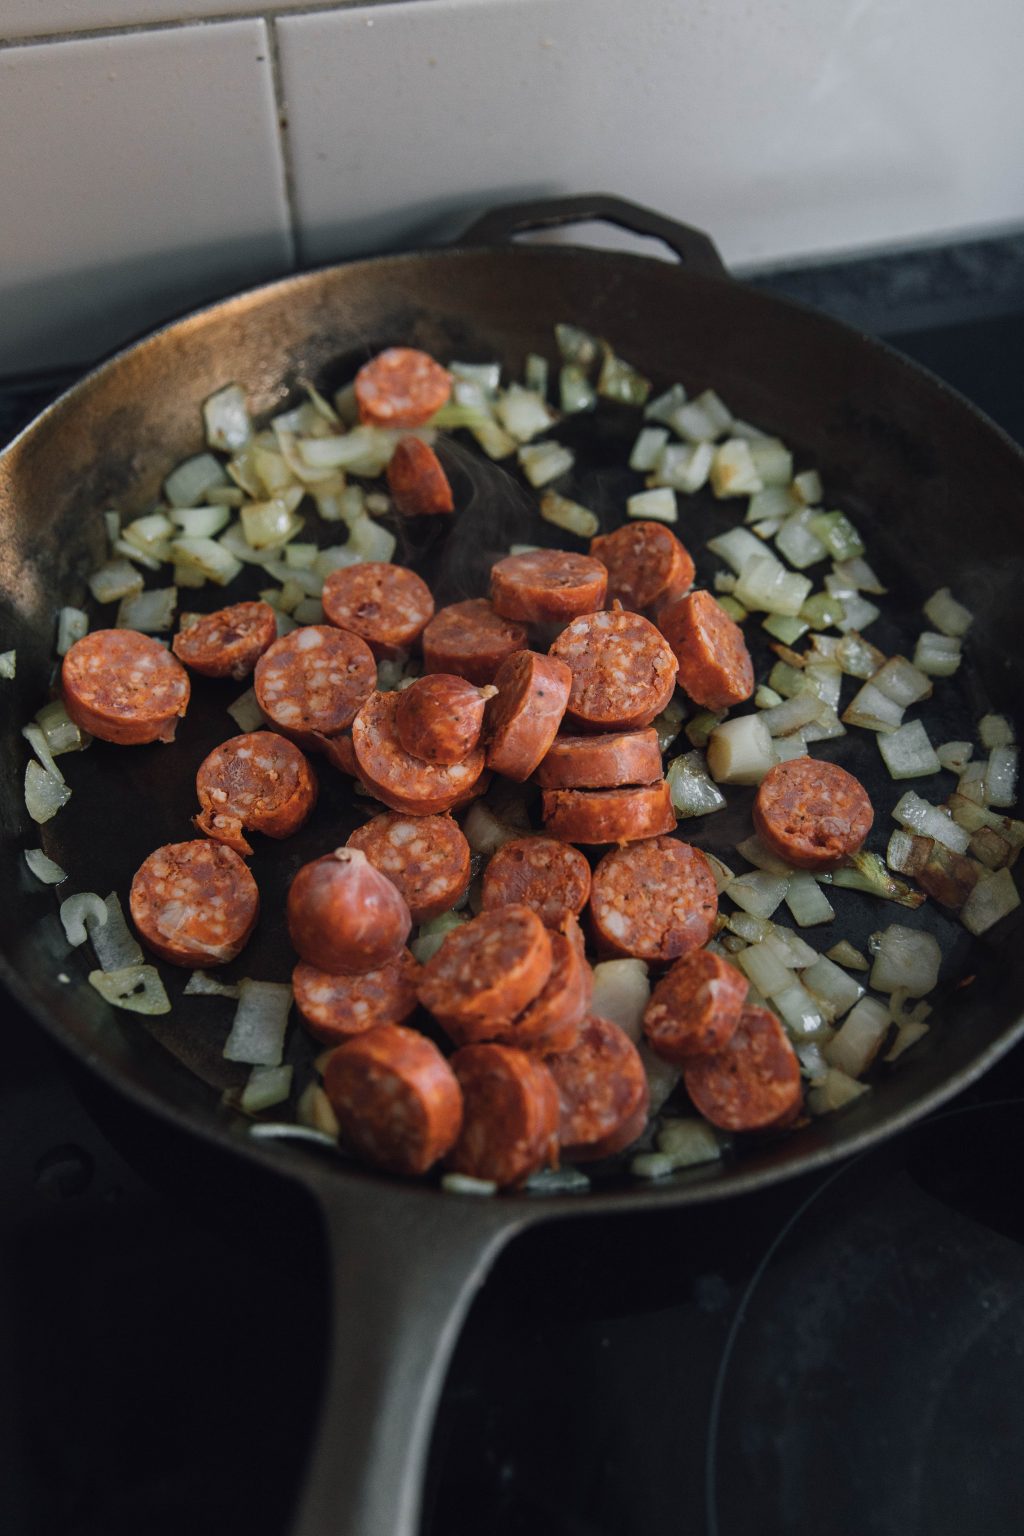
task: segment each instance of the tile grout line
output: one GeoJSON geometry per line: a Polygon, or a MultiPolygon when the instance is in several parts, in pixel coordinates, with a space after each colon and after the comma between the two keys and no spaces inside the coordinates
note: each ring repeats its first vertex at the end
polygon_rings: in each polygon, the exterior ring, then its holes
{"type": "MultiPolygon", "coordinates": [[[[319,15],[361,9],[373,9],[406,2],[406,0],[318,0],[309,0],[306,4],[292,9],[273,11],[260,10],[257,2],[251,10],[235,13],[220,13],[148,22],[140,22],[90,28],[58,30],[12,38],[0,37],[0,53],[13,52],[26,47],[153,33],[178,31],[201,26],[214,26],[260,19],[268,24],[281,17],[319,15]]],[[[431,0],[419,0],[425,5],[431,0]]]]}
{"type": "Polygon", "coordinates": [[[296,179],[291,147],[291,140],[287,102],[281,66],[280,46],[274,13],[267,13],[262,18],[267,37],[269,61],[281,160],[281,178],[289,225],[289,262],[291,270],[296,270],[299,263],[299,223],[296,199],[296,179]]]}

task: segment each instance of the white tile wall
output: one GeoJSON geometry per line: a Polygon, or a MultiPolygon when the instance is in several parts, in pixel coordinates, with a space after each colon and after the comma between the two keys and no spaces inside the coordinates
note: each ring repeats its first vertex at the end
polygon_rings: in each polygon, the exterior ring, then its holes
{"type": "Polygon", "coordinates": [[[538,194],[603,190],[624,194],[708,229],[734,267],[1023,225],[1024,8],[1015,0],[782,0],[412,0],[332,6],[324,0],[0,0],[0,374],[87,360],[181,307],[283,270],[294,260],[319,261],[453,233],[481,206],[538,194]]]}
{"type": "Polygon", "coordinates": [[[92,359],[160,320],[205,299],[287,269],[292,250],[267,33],[261,20],[0,49],[0,205],[3,209],[0,272],[0,375],[92,359]]]}

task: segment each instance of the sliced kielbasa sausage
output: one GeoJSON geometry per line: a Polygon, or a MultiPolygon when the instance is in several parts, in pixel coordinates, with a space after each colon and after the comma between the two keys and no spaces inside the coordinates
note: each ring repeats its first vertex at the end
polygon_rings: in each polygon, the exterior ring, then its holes
{"type": "Polygon", "coordinates": [[[156,955],[172,964],[200,968],[223,965],[236,957],[250,937],[259,913],[259,894],[255,881],[243,860],[231,849],[206,838],[160,847],[143,862],[133,879],[130,892],[130,915],[143,941],[156,955]]]}
{"type": "Polygon", "coordinates": [[[473,794],[484,772],[485,756],[482,748],[476,748],[460,761],[450,765],[425,762],[403,749],[397,730],[397,715],[402,695],[394,692],[373,693],[361,708],[353,724],[352,738],[359,776],[374,796],[393,810],[413,816],[439,814],[452,809],[473,794]]]}
{"type": "Polygon", "coordinates": [[[421,426],[447,402],[451,391],[451,375],[426,352],[406,347],[394,347],[384,350],[362,367],[356,375],[354,389],[361,421],[366,424],[386,428],[410,429],[421,426]]]}
{"type": "Polygon", "coordinates": [[[375,817],[351,834],[347,846],[361,850],[373,866],[393,883],[406,901],[414,924],[425,923],[452,909],[468,888],[471,872],[471,854],[469,845],[459,826],[448,816],[406,816],[395,813],[387,813],[375,817]]]}
{"type": "Polygon", "coordinates": [[[341,1138],[355,1153],[373,1165],[400,1174],[419,1175],[428,1171],[455,1143],[462,1123],[462,1094],[452,1069],[435,1045],[419,1033],[400,1024],[381,1024],[353,1037],[330,1054],[324,1074],[324,1089],[339,1121],[341,1138]]]}
{"type": "Polygon", "coordinates": [[[382,1024],[402,1024],[418,1007],[417,988],[420,966],[409,950],[403,949],[398,956],[375,969],[356,976],[328,973],[302,961],[293,969],[292,984],[297,1010],[314,1038],[327,1045],[338,1045],[355,1035],[382,1024]]]}
{"type": "Polygon", "coordinates": [[[491,684],[499,667],[508,656],[527,647],[527,631],[522,625],[501,617],[486,599],[470,599],[441,608],[423,631],[422,641],[425,673],[454,673],[480,686],[491,684]]]}
{"type": "Polygon", "coordinates": [[[387,468],[387,481],[395,507],[404,517],[447,514],[454,512],[454,499],[451,485],[434,450],[419,438],[410,435],[399,440],[387,468]]]}
{"type": "Polygon", "coordinates": [[[491,570],[491,599],[497,612],[506,618],[527,623],[562,623],[581,614],[592,613],[604,605],[609,574],[598,559],[564,550],[538,549],[500,559],[491,570]]]}
{"type": "Polygon", "coordinates": [[[557,735],[536,772],[536,782],[544,789],[553,790],[618,788],[654,783],[662,777],[662,758],[656,729],[643,729],[589,736],[579,735],[557,735]]]}
{"type": "Polygon", "coordinates": [[[748,979],[722,957],[702,949],[693,951],[678,960],[656,986],[644,1013],[643,1028],[647,1042],[657,1055],[675,1064],[680,1064],[696,1056],[719,1051],[727,1045],[738,1024],[748,991],[748,979]]]}
{"type": "Polygon", "coordinates": [[[331,571],[324,583],[322,600],[325,616],[330,623],[363,639],[378,659],[392,659],[413,647],[434,612],[434,601],[429,589],[420,577],[408,568],[385,562],[367,562],[331,571]]]}
{"type": "Polygon", "coordinates": [[[567,713],[581,725],[606,732],[649,725],[668,703],[674,693],[677,663],[667,642],[654,625],[640,615],[620,609],[594,613],[574,619],[553,642],[548,653],[569,665],[573,678],[567,713]]]}
{"type": "Polygon", "coordinates": [[[492,1181],[501,1187],[515,1187],[547,1164],[557,1165],[558,1095],[551,1073],[541,1059],[509,1046],[489,1043],[467,1045],[453,1055],[450,1063],[463,1093],[463,1121],[460,1136],[446,1159],[447,1167],[466,1176],[492,1181]]]}
{"type": "Polygon", "coordinates": [[[274,727],[307,750],[320,749],[319,736],[335,737],[347,729],[376,684],[377,676],[373,654],[364,640],[349,632],[326,625],[303,626],[279,638],[260,659],[255,668],[254,689],[260,709],[274,727]]]}
{"type": "Polygon", "coordinates": [[[424,762],[446,765],[461,762],[479,743],[483,729],[486,703],[496,693],[493,685],[481,688],[454,674],[432,673],[418,679],[400,692],[395,717],[398,738],[405,751],[424,762]]]}
{"type": "Polygon", "coordinates": [[[518,782],[523,782],[533,773],[551,746],[565,712],[572,683],[572,675],[568,667],[558,659],[524,650],[516,653],[503,662],[495,676],[496,695],[488,704],[486,717],[487,763],[490,768],[518,782]]]}
{"type": "Polygon", "coordinates": [[[275,613],[270,605],[261,601],[250,601],[231,605],[202,617],[172,638],[172,650],[179,660],[198,673],[215,678],[227,677],[240,680],[251,674],[259,659],[275,640],[277,634],[275,613]]]}
{"type": "Polygon", "coordinates": [[[655,784],[619,789],[597,790],[556,790],[543,792],[543,817],[546,831],[552,836],[582,845],[624,844],[658,836],[675,830],[677,820],[668,784],[663,779],[655,784]]]}
{"type": "Polygon", "coordinates": [[[594,1160],[620,1151],[637,1139],[644,1126],[649,1098],[647,1079],[638,1050],[620,1027],[592,1014],[585,1023],[575,1047],[564,1053],[547,1059],[560,1099],[559,1138],[563,1158],[572,1162],[594,1160]]]}
{"type": "Polygon", "coordinates": [[[692,584],[695,572],[693,560],[683,545],[663,523],[639,520],[628,522],[611,533],[595,537],[590,544],[590,553],[605,566],[608,572],[608,598],[619,600],[625,608],[637,611],[654,608],[665,600],[682,595],[692,584]]]}
{"type": "Polygon", "coordinates": [[[363,852],[353,848],[340,848],[301,867],[290,884],[287,901],[287,921],[290,938],[301,959],[328,973],[359,974],[374,970],[396,957],[405,945],[411,926],[410,910],[395,885],[371,865],[363,852]]]}
{"type": "Polygon", "coordinates": [[[518,905],[484,913],[448,933],[439,949],[424,965],[419,992],[420,1000],[442,1023],[498,1025],[510,1022],[537,997],[549,979],[552,966],[551,938],[538,916],[526,906],[518,905]]]}
{"type": "Polygon", "coordinates": [[[665,964],[705,944],[711,935],[717,913],[717,892],[711,867],[701,851],[673,837],[661,836],[611,851],[603,857],[594,872],[590,908],[593,925],[600,947],[610,955],[634,957],[655,964],[665,964]]]}
{"type": "Polygon", "coordinates": [[[482,885],[482,910],[489,911],[512,905],[524,905],[536,912],[548,929],[560,930],[567,919],[577,917],[587,903],[591,887],[591,871],[586,859],[580,852],[558,839],[541,836],[526,836],[508,841],[493,855],[485,869],[482,885]]]}
{"type": "Polygon", "coordinates": [[[754,690],[754,669],[741,629],[707,590],[698,590],[660,609],[658,623],[679,665],[679,683],[692,700],[708,710],[723,711],[751,697],[754,690]]]}
{"type": "Polygon", "coordinates": [[[278,839],[290,836],[302,826],[316,805],[318,782],[301,750],[282,735],[264,730],[232,737],[211,752],[197,770],[196,787],[201,811],[195,822],[200,831],[244,854],[253,852],[242,833],[246,829],[278,839]]]}
{"type": "Polygon", "coordinates": [[[873,810],[865,789],[853,775],[832,762],[805,757],[781,762],[769,770],[759,786],[753,807],[753,818],[756,831],[769,850],[786,863],[802,869],[829,871],[862,846],[873,823],[873,810]]]}
{"type": "Polygon", "coordinates": [[[78,727],[105,741],[125,745],[173,741],[178,719],[185,714],[190,695],[190,681],[182,664],[154,639],[131,629],[96,630],[73,643],[64,658],[60,677],[65,710],[78,727]]]}
{"type": "Polygon", "coordinates": [[[799,1061],[777,1017],[764,1007],[744,1007],[736,1030],[723,1050],[688,1061],[683,1067],[684,1085],[695,1107],[710,1123],[723,1130],[737,1132],[782,1128],[798,1115],[803,1101],[799,1061]]]}

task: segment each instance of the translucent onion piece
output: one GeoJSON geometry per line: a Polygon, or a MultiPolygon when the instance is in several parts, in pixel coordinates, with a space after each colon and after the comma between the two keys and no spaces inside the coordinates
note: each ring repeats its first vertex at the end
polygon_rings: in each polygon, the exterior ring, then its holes
{"type": "Polygon", "coordinates": [[[331,1142],[336,1142],[339,1134],[339,1124],[332,1105],[325,1092],[318,1083],[310,1081],[300,1096],[296,1105],[296,1118],[301,1125],[319,1133],[331,1142]]]}
{"type": "Polygon", "coordinates": [[[826,957],[840,965],[851,969],[868,971],[869,967],[869,960],[847,940],[841,940],[826,952],[826,957]]]}
{"type": "Polygon", "coordinates": [[[895,1040],[883,1058],[885,1062],[890,1063],[895,1061],[929,1032],[929,1027],[925,1022],[911,1021],[899,1023],[895,1040]]]}
{"type": "Polygon", "coordinates": [[[794,979],[791,969],[787,968],[774,950],[762,942],[751,944],[736,956],[736,962],[738,966],[763,996],[769,999],[789,989],[794,979]]]}
{"type": "Polygon", "coordinates": [[[524,1187],[529,1195],[545,1196],[582,1193],[589,1191],[591,1184],[590,1179],[580,1170],[569,1166],[556,1170],[546,1169],[531,1175],[524,1187]]]}
{"type": "Polygon", "coordinates": [[[666,1176],[680,1169],[720,1159],[729,1143],[728,1139],[703,1120],[695,1118],[685,1119],[672,1118],[664,1121],[656,1136],[657,1152],[640,1153],[631,1158],[630,1171],[635,1177],[653,1179],[666,1176]]]}
{"type": "Polygon", "coordinates": [[[247,445],[252,436],[252,425],[249,415],[244,391],[236,383],[225,387],[210,396],[203,404],[203,413],[207,442],[210,448],[232,453],[237,453],[247,445]]]}
{"type": "Polygon", "coordinates": [[[791,453],[780,439],[758,433],[755,429],[748,428],[741,433],[738,428],[741,424],[733,422],[733,437],[747,437],[753,467],[765,488],[770,487],[786,488],[786,495],[792,478],[793,462],[791,453]]]}
{"type": "Polygon", "coordinates": [[[178,598],[177,587],[148,590],[123,599],[119,607],[116,619],[116,627],[132,629],[149,634],[161,633],[171,629],[174,621],[174,612],[178,598]]]}
{"type": "Polygon", "coordinates": [[[396,536],[387,529],[366,516],[350,523],[347,549],[366,561],[386,563],[392,561],[397,545],[396,536]]]}
{"type": "Polygon", "coordinates": [[[233,581],[242,569],[242,563],[224,542],[229,530],[219,540],[203,537],[183,536],[172,541],[170,547],[173,559],[179,565],[192,568],[217,585],[224,586],[233,581]]]}
{"type": "Polygon", "coordinates": [[[798,926],[803,928],[834,920],[835,913],[817,881],[806,871],[797,871],[790,876],[785,902],[798,926]]]}
{"type": "Polygon", "coordinates": [[[960,920],[971,934],[981,935],[1021,904],[1010,870],[1004,868],[978,881],[960,911],[960,920]]]}
{"type": "Polygon", "coordinates": [[[239,1002],[223,1052],[225,1059],[253,1065],[275,1067],[281,1064],[292,995],[291,986],[243,978],[239,984],[239,1002]]]}
{"type": "Polygon", "coordinates": [[[841,1070],[831,1068],[822,1082],[814,1084],[808,1091],[806,1099],[807,1109],[812,1116],[818,1117],[835,1112],[849,1105],[869,1090],[867,1085],[857,1081],[841,1070]]]}
{"type": "Polygon", "coordinates": [[[451,910],[421,925],[416,939],[410,945],[411,952],[421,964],[425,964],[441,946],[447,933],[469,919],[451,910]]]}
{"type": "Polygon", "coordinates": [[[801,570],[827,558],[827,550],[810,528],[811,511],[805,508],[790,515],[782,524],[775,537],[776,548],[791,565],[801,570]]]}
{"type": "Polygon", "coordinates": [[[730,900],[745,911],[762,918],[770,918],[784,898],[788,885],[788,878],[773,875],[765,871],[755,871],[735,877],[728,887],[726,893],[730,900]]]}
{"type": "Polygon", "coordinates": [[[182,509],[174,513],[174,522],[182,536],[189,537],[212,538],[219,533],[230,523],[231,511],[227,505],[204,505],[191,508],[182,509]]]}
{"type": "Polygon", "coordinates": [[[925,615],[936,630],[947,636],[961,638],[967,633],[973,621],[973,615],[953,598],[948,587],[944,587],[935,592],[922,607],[925,615]]]}
{"type": "Polygon", "coordinates": [[[31,723],[22,728],[22,734],[28,741],[39,760],[44,770],[61,785],[65,784],[64,776],[58,767],[50,750],[45,734],[37,724],[31,723]]]}
{"type": "Polygon", "coordinates": [[[142,575],[125,559],[109,562],[90,575],[87,579],[88,585],[95,600],[101,604],[113,602],[142,590],[144,584],[142,575]]]}
{"type": "Polygon", "coordinates": [[[1016,747],[1004,745],[993,747],[990,753],[985,779],[986,794],[985,798],[990,805],[1001,808],[1011,807],[1015,802],[1018,771],[1018,751],[1016,747]]]}
{"type": "Polygon", "coordinates": [[[58,656],[63,656],[77,640],[82,639],[89,629],[89,617],[83,610],[73,607],[62,607],[58,616],[58,627],[56,649],[58,656]]]}
{"type": "Polygon", "coordinates": [[[733,419],[732,414],[714,391],[709,389],[682,406],[676,408],[667,418],[668,424],[682,437],[691,442],[712,442],[730,431],[733,419]]]}
{"type": "Polygon", "coordinates": [[[650,487],[665,486],[687,494],[694,494],[706,484],[713,459],[713,449],[710,443],[683,445],[669,443],[663,450],[654,469],[647,480],[650,487]]]}
{"type": "Polygon", "coordinates": [[[646,963],[636,959],[618,959],[601,962],[594,967],[591,1012],[617,1025],[636,1043],[641,1039],[643,1014],[650,998],[651,989],[646,963]]]}
{"type": "Polygon", "coordinates": [[[817,997],[829,1005],[833,1018],[837,1018],[848,1011],[864,995],[864,987],[827,956],[821,955],[813,965],[802,971],[801,980],[804,986],[817,997]]]}
{"type": "Polygon", "coordinates": [[[893,809],[893,817],[899,824],[920,835],[930,837],[957,853],[966,853],[969,841],[969,833],[954,821],[945,811],[930,804],[912,791],[907,791],[893,809]]]}
{"type": "Polygon", "coordinates": [[[763,554],[760,558],[750,561],[745,565],[736,588],[736,597],[748,610],[764,611],[789,616],[804,615],[803,610],[812,586],[810,579],[786,570],[771,554],[763,554]]]}
{"type": "Polygon", "coordinates": [[[903,725],[894,732],[879,734],[876,739],[882,756],[890,776],[896,781],[931,775],[941,770],[941,764],[933,748],[924,726],[919,719],[903,725]]]}
{"type": "Polygon", "coordinates": [[[16,665],[17,655],[16,650],[13,649],[0,653],[0,678],[7,680],[13,680],[16,675],[16,665]]]}
{"type": "Polygon", "coordinates": [[[827,1039],[830,1031],[820,1003],[802,984],[791,976],[789,986],[774,997],[772,1003],[791,1037],[800,1040],[827,1039]]]}
{"type": "Polygon", "coordinates": [[[183,990],[183,996],[216,996],[239,1000],[240,990],[237,984],[224,983],[205,971],[193,971],[183,990]]]}
{"type": "Polygon", "coordinates": [[[982,745],[989,750],[994,748],[1012,746],[1015,742],[1013,726],[1004,715],[989,714],[980,718],[978,730],[982,745]]]}
{"type": "Polygon", "coordinates": [[[596,515],[578,503],[551,491],[546,491],[540,499],[540,515],[546,521],[578,537],[588,539],[593,537],[598,533],[600,525],[596,515]]]}
{"type": "Polygon", "coordinates": [[[627,516],[634,518],[657,521],[665,523],[676,523],[678,515],[675,493],[670,487],[659,487],[635,494],[627,499],[626,508],[627,516]]]}
{"type": "Polygon", "coordinates": [[[279,1066],[256,1066],[250,1073],[239,1099],[240,1108],[245,1112],[255,1114],[277,1105],[287,1100],[291,1092],[293,1069],[291,1064],[279,1066]]]}
{"type": "Polygon", "coordinates": [[[540,394],[513,383],[496,401],[495,410],[500,424],[510,436],[520,443],[526,443],[555,424],[556,418],[540,394]]]}
{"type": "Polygon", "coordinates": [[[669,435],[668,431],[661,427],[645,427],[640,432],[635,442],[629,458],[629,467],[635,471],[645,473],[655,469],[661,454],[668,441],[669,435]]]}
{"type": "Polygon", "coordinates": [[[201,453],[183,461],[164,480],[164,494],[172,508],[197,508],[212,487],[225,486],[229,481],[221,462],[209,453],[201,453]]]}
{"type": "Polygon", "coordinates": [[[671,800],[677,816],[684,819],[708,814],[724,809],[726,800],[708,774],[703,754],[694,750],[675,759],[669,766],[665,775],[670,791],[671,800]]]}
{"type": "Polygon", "coordinates": [[[761,541],[751,532],[744,528],[736,527],[708,541],[707,548],[726,562],[738,576],[743,572],[744,568],[753,562],[768,559],[781,571],[784,567],[767,554],[761,541]]]}
{"type": "Polygon", "coordinates": [[[1024,847],[1024,821],[1003,817],[954,793],[947,802],[947,807],[956,823],[972,833],[983,827],[991,828],[1008,841],[1013,849],[1024,847]]]}
{"type": "Polygon", "coordinates": [[[480,800],[475,800],[463,821],[463,832],[469,842],[472,852],[488,858],[507,842],[523,835],[523,827],[499,817],[480,800]]]}
{"type": "Polygon", "coordinates": [[[859,534],[844,513],[837,511],[815,513],[810,522],[810,527],[836,561],[844,561],[865,554],[865,549],[859,534]]]}
{"type": "Polygon", "coordinates": [[[604,397],[629,406],[642,407],[648,398],[651,387],[650,381],[606,346],[597,384],[598,393],[604,397]]]}
{"type": "Polygon", "coordinates": [[[870,997],[863,997],[854,1007],[834,1037],[822,1050],[829,1065],[853,1078],[859,1077],[870,1065],[890,1029],[891,1021],[888,1008],[878,1000],[870,997]]]}
{"type": "Polygon", "coordinates": [[[883,694],[872,682],[866,682],[849,703],[842,716],[843,723],[879,732],[896,732],[903,721],[904,708],[883,694]]]}
{"type": "Polygon", "coordinates": [[[704,710],[698,712],[685,727],[685,734],[692,746],[702,749],[706,747],[711,733],[715,728],[725,718],[723,714],[718,714],[704,710]]]}
{"type": "Polygon", "coordinates": [[[107,916],[106,924],[92,923],[86,919],[92,945],[102,970],[113,972],[141,965],[144,957],[141,947],[128,927],[120,900],[116,892],[111,892],[104,900],[107,916]]]}
{"type": "Polygon", "coordinates": [[[935,749],[937,758],[944,769],[959,774],[963,772],[971,758],[973,750],[972,742],[964,741],[950,741],[940,745],[935,749]]]}
{"type": "Polygon", "coordinates": [[[665,709],[652,723],[652,727],[657,733],[660,752],[665,753],[680,734],[685,716],[685,707],[676,695],[669,702],[665,709]]]}
{"type": "Polygon", "coordinates": [[[93,892],[84,892],[70,896],[63,901],[59,910],[59,915],[68,943],[73,947],[77,947],[86,942],[89,935],[87,921],[90,917],[94,925],[100,927],[106,924],[108,914],[103,899],[93,892]]]}
{"type": "Polygon", "coordinates": [[[722,722],[711,731],[707,747],[707,764],[711,776],[717,783],[758,785],[777,760],[770,732],[759,715],[748,715],[722,722]]]}
{"type": "Polygon", "coordinates": [[[817,877],[838,887],[859,890],[883,899],[887,899],[912,909],[920,907],[926,899],[925,892],[915,890],[892,875],[877,854],[862,851],[850,856],[848,863],[827,876],[817,877]]]}
{"type": "Polygon", "coordinates": [[[664,423],[670,422],[673,413],[686,403],[688,397],[685,389],[681,384],[675,383],[665,392],[647,403],[644,409],[644,419],[664,423]]]}
{"type": "Polygon", "coordinates": [[[764,483],[755,465],[750,443],[741,438],[731,438],[719,445],[714,454],[709,477],[714,495],[720,499],[749,495],[764,489],[764,483]]]}
{"type": "Polygon", "coordinates": [[[763,711],[760,717],[772,737],[784,737],[816,721],[827,711],[827,707],[815,693],[803,691],[763,711]]]}
{"type": "Polygon", "coordinates": [[[88,974],[88,983],[112,1006],[149,1016],[166,1014],[171,1010],[171,1004],[156,968],[148,964],[139,964],[113,971],[94,970],[88,974]]]}
{"type": "Polygon", "coordinates": [[[24,854],[25,862],[33,875],[42,882],[49,885],[62,883],[67,877],[66,872],[39,849],[25,849],[24,854]]]}
{"type": "Polygon", "coordinates": [[[914,665],[920,670],[930,676],[952,676],[960,666],[961,656],[960,639],[926,631],[919,636],[914,653],[914,665]]]}
{"type": "Polygon", "coordinates": [[[256,700],[254,690],[250,688],[227,707],[227,712],[235,721],[241,732],[248,732],[261,729],[265,723],[264,717],[256,700]]]}
{"type": "Polygon", "coordinates": [[[304,598],[295,607],[291,616],[295,621],[297,625],[318,625],[324,623],[324,613],[323,606],[319,599],[313,598],[304,598]]]}
{"type": "Polygon", "coordinates": [[[893,924],[880,935],[869,980],[871,986],[879,992],[890,993],[899,989],[914,997],[920,997],[931,991],[937,983],[941,961],[941,951],[937,940],[933,934],[910,928],[902,924],[893,924]]]}
{"type": "Polygon", "coordinates": [[[71,798],[71,790],[63,781],[47,771],[33,760],[26,765],[24,789],[24,797],[27,811],[31,818],[40,825],[50,820],[71,798]]]}
{"type": "Polygon", "coordinates": [[[497,1194],[498,1185],[492,1181],[479,1179],[463,1174],[450,1172],[443,1175],[440,1184],[441,1189],[446,1193],[479,1197],[490,1197],[497,1194]]]}
{"type": "Polygon", "coordinates": [[[871,683],[888,698],[905,708],[912,704],[931,696],[933,689],[929,677],[901,656],[897,655],[888,659],[871,678],[871,683]]]}
{"type": "Polygon", "coordinates": [[[854,590],[865,591],[875,595],[883,595],[887,590],[881,583],[872,568],[861,558],[855,557],[848,560],[836,562],[833,569],[836,577],[846,586],[854,590]]]}
{"type": "Polygon", "coordinates": [[[758,869],[765,870],[774,874],[788,876],[793,873],[792,868],[766,847],[758,836],[755,834],[736,845],[736,851],[744,859],[758,869]]]}
{"type": "Polygon", "coordinates": [[[528,444],[517,450],[517,458],[529,483],[537,489],[570,472],[575,460],[571,450],[558,443],[547,442],[542,444],[528,444]]]}

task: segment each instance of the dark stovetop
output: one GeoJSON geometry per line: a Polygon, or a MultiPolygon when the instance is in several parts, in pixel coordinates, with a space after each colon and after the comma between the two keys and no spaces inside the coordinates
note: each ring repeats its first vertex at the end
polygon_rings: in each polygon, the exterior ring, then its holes
{"type": "MultiPolygon", "coordinates": [[[[1017,1049],[951,1108],[889,1146],[830,1173],[720,1208],[534,1230],[506,1251],[474,1304],[447,1380],[431,1458],[423,1536],[822,1536],[1004,1536],[1019,1529],[1024,1480],[1019,1444],[1024,1398],[1024,1048],[1017,1049]]],[[[328,1303],[312,1214],[268,1192],[264,1203],[189,1202],[133,1168],[118,1118],[50,1043],[8,1003],[6,1069],[0,1078],[0,1437],[6,1536],[284,1535],[312,1425],[328,1303]]],[[[865,291],[895,343],[956,385],[1024,443],[1024,302],[986,313],[975,281],[966,310],[951,297],[902,313],[872,275],[850,266],[843,274],[773,274],[760,282],[863,321],[865,291]],[[927,328],[908,332],[900,317],[927,312],[927,328]]],[[[47,397],[37,385],[0,390],[0,442],[47,397]]]]}

